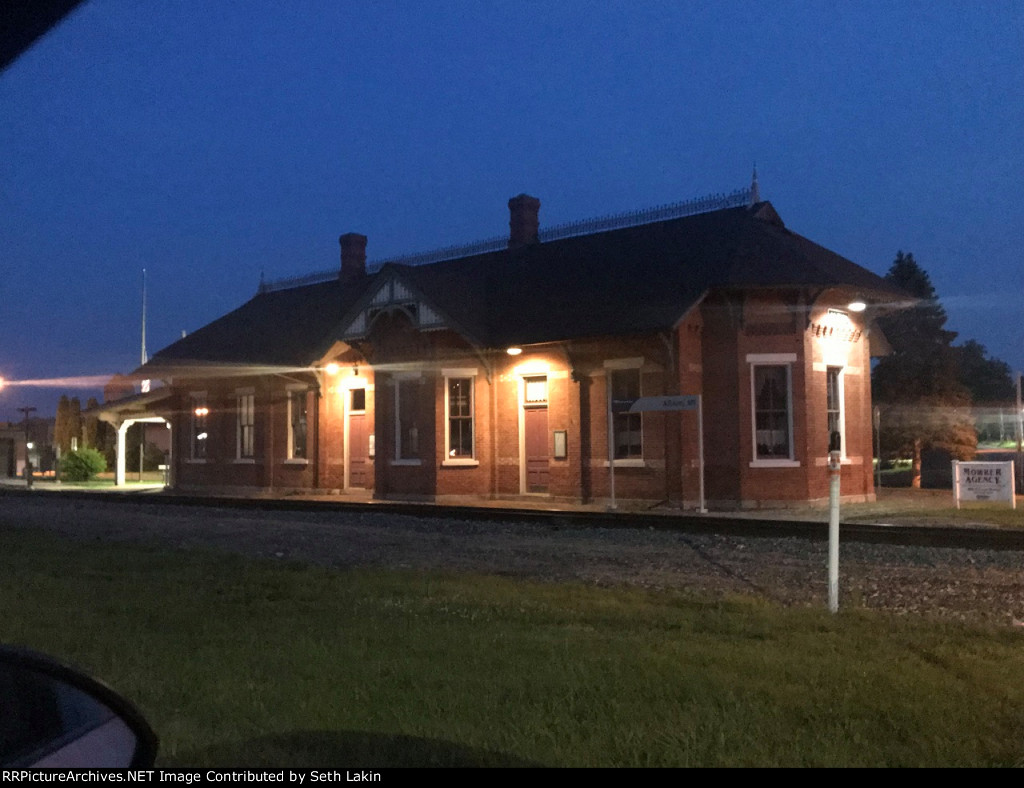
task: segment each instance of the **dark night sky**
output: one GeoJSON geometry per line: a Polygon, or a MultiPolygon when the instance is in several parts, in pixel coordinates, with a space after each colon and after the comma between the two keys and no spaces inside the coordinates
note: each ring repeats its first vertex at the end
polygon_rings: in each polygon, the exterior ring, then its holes
{"type": "Polygon", "coordinates": [[[789,227],[881,274],[899,250],[911,251],[930,274],[960,339],[975,338],[1016,369],[1024,367],[1022,232],[1024,225],[1024,4],[1013,2],[608,2],[327,2],[90,0],[0,75],[0,375],[10,380],[73,378],[60,388],[11,384],[0,391],[0,420],[18,420],[17,407],[29,404],[52,416],[60,391],[90,397],[97,377],[130,370],[139,363],[141,270],[148,269],[150,354],[252,297],[262,272],[272,279],[335,267],[340,232],[368,234],[371,260],[506,234],[508,197],[524,191],[542,199],[541,227],[746,187],[756,160],[763,198],[771,200],[789,227]]]}

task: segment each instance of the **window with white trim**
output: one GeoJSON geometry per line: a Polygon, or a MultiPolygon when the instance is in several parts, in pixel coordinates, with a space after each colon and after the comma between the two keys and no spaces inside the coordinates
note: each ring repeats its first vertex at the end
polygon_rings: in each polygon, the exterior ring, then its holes
{"type": "Polygon", "coordinates": [[[420,378],[398,378],[395,384],[395,460],[417,460],[420,456],[419,442],[420,418],[418,401],[421,383],[420,378]]]}
{"type": "Polygon", "coordinates": [[[446,457],[451,460],[474,459],[474,377],[447,377],[446,382],[446,407],[448,428],[447,434],[446,457]]]}
{"type": "MultiPolygon", "coordinates": [[[[642,435],[642,413],[613,412],[614,459],[643,459],[642,435]]],[[[640,399],[640,375],[641,371],[639,367],[626,369],[609,369],[612,390],[611,394],[613,402],[621,403],[640,399]]]]}
{"type": "Polygon", "coordinates": [[[254,455],[254,429],[255,425],[254,392],[243,392],[236,395],[236,459],[252,459],[254,455]]]}
{"type": "Polygon", "coordinates": [[[753,364],[751,368],[753,401],[754,460],[793,460],[791,364],[753,364]]]}
{"type": "Polygon", "coordinates": [[[827,427],[829,438],[834,431],[839,433],[841,441],[842,456],[846,455],[844,399],[843,367],[835,366],[829,366],[826,370],[827,427]]]}
{"type": "Polygon", "coordinates": [[[207,458],[208,454],[207,448],[209,443],[208,424],[209,409],[205,392],[190,395],[190,459],[197,460],[203,460],[207,458]]]}
{"type": "Polygon", "coordinates": [[[308,393],[306,389],[288,391],[287,395],[288,407],[288,459],[308,459],[307,434],[307,423],[308,393]]]}

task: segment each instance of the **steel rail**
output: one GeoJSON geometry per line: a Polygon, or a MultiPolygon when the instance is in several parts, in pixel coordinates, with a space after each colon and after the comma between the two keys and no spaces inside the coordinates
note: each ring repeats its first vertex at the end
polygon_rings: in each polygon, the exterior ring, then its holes
{"type": "MultiPolygon", "coordinates": [[[[799,538],[824,542],[828,537],[827,511],[820,521],[758,518],[752,515],[736,516],[720,513],[708,515],[619,511],[601,512],[555,508],[520,508],[512,506],[457,506],[424,502],[356,501],[291,498],[252,498],[164,493],[24,490],[0,488],[0,497],[20,497],[59,496],[80,501],[99,501],[129,506],[140,504],[286,512],[369,513],[479,521],[508,521],[532,523],[553,528],[585,528],[590,527],[669,531],[753,538],[799,538]]],[[[1024,529],[990,527],[928,526],[842,522],[841,537],[844,542],[955,548],[1024,551],[1024,529]]]]}

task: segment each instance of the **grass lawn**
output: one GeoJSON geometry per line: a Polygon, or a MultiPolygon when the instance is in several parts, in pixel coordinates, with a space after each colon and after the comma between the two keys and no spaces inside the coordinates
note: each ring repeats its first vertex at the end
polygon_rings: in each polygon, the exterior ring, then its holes
{"type": "Polygon", "coordinates": [[[1007,528],[1024,529],[1024,496],[1017,495],[1016,508],[1012,508],[1008,501],[996,502],[963,501],[961,510],[956,508],[952,490],[916,489],[898,489],[886,488],[877,491],[877,500],[869,503],[844,503],[841,508],[841,516],[844,521],[887,522],[926,525],[938,524],[959,525],[986,525],[1007,528]]]}
{"type": "Polygon", "coordinates": [[[1024,764],[1024,635],[854,612],[831,617],[825,611],[781,608],[751,600],[708,601],[676,593],[532,583],[504,578],[400,572],[335,571],[214,554],[71,542],[41,533],[1,530],[0,583],[3,641],[29,646],[81,665],[138,703],[162,740],[158,765],[299,766],[529,765],[574,766],[987,766],[1024,764]]]}

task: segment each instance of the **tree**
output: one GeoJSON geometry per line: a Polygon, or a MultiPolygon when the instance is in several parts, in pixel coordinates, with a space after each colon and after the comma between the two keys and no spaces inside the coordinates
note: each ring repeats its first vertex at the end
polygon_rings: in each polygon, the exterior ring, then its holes
{"type": "Polygon", "coordinates": [[[898,455],[912,459],[912,487],[921,487],[921,451],[931,448],[945,450],[958,459],[971,459],[975,454],[977,439],[970,413],[971,391],[960,382],[957,350],[951,345],[957,334],[944,328],[947,318],[928,275],[915,261],[912,254],[900,251],[886,276],[887,280],[919,300],[914,305],[893,314],[879,318],[878,323],[894,352],[879,361],[872,374],[873,396],[880,407],[881,431],[887,446],[893,448],[898,455]]]}
{"type": "Polygon", "coordinates": [[[54,443],[59,449],[62,454],[66,454],[71,448],[69,421],[69,415],[70,403],[67,395],[61,395],[57,408],[54,429],[54,443]]]}
{"type": "Polygon", "coordinates": [[[1001,404],[1011,402],[1015,399],[1015,384],[1009,365],[998,359],[988,356],[986,348],[975,340],[969,340],[955,349],[958,359],[959,379],[962,385],[969,390],[974,404],[1001,404]]]}
{"type": "Polygon", "coordinates": [[[81,447],[83,430],[83,424],[80,401],[76,396],[70,399],[68,411],[68,427],[69,441],[73,447],[81,447]]]}
{"type": "MultiPolygon", "coordinates": [[[[98,417],[92,413],[84,417],[83,428],[83,443],[85,447],[101,450],[100,433],[101,422],[98,417]]],[[[90,397],[86,404],[86,410],[90,411],[99,406],[95,397],[90,397]]]]}

